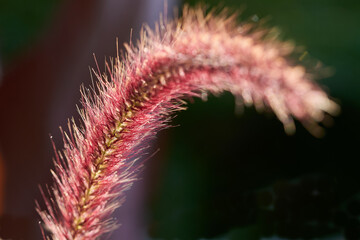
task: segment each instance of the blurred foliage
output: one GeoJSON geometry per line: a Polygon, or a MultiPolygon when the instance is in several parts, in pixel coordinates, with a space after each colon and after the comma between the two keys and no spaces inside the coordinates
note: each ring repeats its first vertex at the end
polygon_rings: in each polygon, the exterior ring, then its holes
{"type": "Polygon", "coordinates": [[[52,21],[54,7],[55,7],[59,0],[0,0],[0,56],[3,62],[6,64],[17,55],[21,53],[28,46],[36,40],[42,30],[44,30],[48,20],[52,21]]]}
{"type": "Polygon", "coordinates": [[[355,239],[360,238],[359,207],[360,176],[358,172],[359,165],[356,161],[358,157],[357,147],[358,143],[348,132],[360,133],[360,128],[357,124],[360,112],[348,114],[351,109],[344,109],[343,115],[336,119],[336,126],[327,130],[327,136],[322,139],[313,138],[302,126],[297,125],[297,133],[293,136],[286,136],[279,121],[271,114],[258,114],[253,108],[247,109],[241,117],[234,114],[233,97],[226,93],[220,98],[212,97],[206,102],[197,100],[175,119],[174,124],[182,126],[167,130],[165,138],[170,139],[165,176],[156,200],[151,205],[152,213],[151,236],[157,239],[257,239],[263,237],[280,236],[284,239],[311,239],[315,238],[330,239],[329,236],[342,234],[355,235],[355,239]]]}

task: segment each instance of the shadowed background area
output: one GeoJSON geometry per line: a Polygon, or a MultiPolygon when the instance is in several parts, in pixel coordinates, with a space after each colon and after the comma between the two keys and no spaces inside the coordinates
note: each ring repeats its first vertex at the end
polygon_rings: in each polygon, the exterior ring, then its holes
{"type": "MultiPolygon", "coordinates": [[[[292,41],[303,47],[293,57],[312,69],[320,62],[331,68],[317,75],[330,75],[319,81],[342,106],[342,114],[334,119],[334,125],[327,129],[325,138],[315,139],[299,123],[295,136],[286,136],[280,122],[270,113],[259,114],[252,108],[246,108],[242,114],[235,114],[234,98],[228,93],[219,98],[210,96],[207,102],[195,100],[188,105],[189,109],[176,117],[171,125],[178,126],[160,133],[155,148],[162,150],[149,161],[143,177],[129,194],[127,204],[116,213],[123,227],[112,235],[111,239],[340,239],[360,239],[360,184],[359,163],[360,71],[360,32],[358,28],[360,7],[358,2],[346,0],[315,1],[249,0],[239,1],[231,0],[221,1],[203,1],[208,6],[227,6],[231,9],[244,9],[240,20],[256,22],[266,19],[265,26],[280,28],[280,39],[292,41]]],[[[57,147],[62,148],[58,125],[66,126],[66,119],[73,115],[78,119],[75,106],[78,102],[80,83],[88,85],[90,81],[88,66],[95,67],[92,54],[95,53],[102,69],[105,56],[116,56],[115,38],[119,37],[119,44],[129,40],[130,28],[134,29],[133,40],[137,38],[141,23],[145,21],[152,23],[163,9],[163,1],[132,0],[84,1],[34,0],[30,3],[18,0],[0,2],[0,60],[1,64],[0,97],[0,237],[15,239],[39,239],[38,218],[34,210],[34,199],[41,199],[37,185],[51,182],[49,171],[53,154],[48,134],[53,134],[57,147]]],[[[175,3],[169,0],[169,10],[175,3]]],[[[196,5],[195,0],[185,2],[196,5]]]]}

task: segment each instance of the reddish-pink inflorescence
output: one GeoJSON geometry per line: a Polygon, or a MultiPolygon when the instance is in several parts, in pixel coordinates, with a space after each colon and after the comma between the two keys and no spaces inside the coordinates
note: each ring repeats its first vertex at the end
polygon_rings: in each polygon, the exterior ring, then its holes
{"type": "Polygon", "coordinates": [[[290,44],[278,42],[274,39],[266,39],[247,25],[238,26],[235,21],[236,15],[228,15],[224,12],[217,15],[211,13],[207,14],[199,7],[195,9],[185,7],[181,18],[171,22],[161,21],[154,32],[148,29],[142,32],[141,39],[136,47],[127,45],[127,52],[124,58],[117,57],[104,75],[96,74],[98,79],[97,90],[83,90],[83,108],[80,112],[83,119],[83,127],[77,127],[73,121],[70,125],[68,133],[64,133],[64,151],[56,153],[55,168],[52,172],[55,182],[50,199],[45,198],[47,211],[38,210],[43,222],[45,230],[51,233],[50,238],[62,240],[75,239],[83,240],[96,239],[115,228],[116,224],[111,217],[111,213],[124,201],[124,193],[133,183],[141,165],[137,160],[146,148],[144,143],[165,127],[172,113],[182,109],[183,97],[199,97],[208,93],[217,94],[227,90],[247,105],[253,104],[258,108],[267,107],[273,110],[283,124],[287,132],[292,132],[294,128],[293,117],[298,119],[315,134],[319,133],[316,122],[322,121],[326,113],[335,113],[338,109],[337,105],[311,80],[303,67],[290,65],[286,57],[293,49],[290,44]]]}

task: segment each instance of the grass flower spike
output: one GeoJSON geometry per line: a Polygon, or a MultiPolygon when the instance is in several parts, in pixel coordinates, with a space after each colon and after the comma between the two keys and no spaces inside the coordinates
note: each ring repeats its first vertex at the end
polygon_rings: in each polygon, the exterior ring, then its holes
{"type": "Polygon", "coordinates": [[[126,45],[127,51],[123,58],[118,57],[109,64],[107,74],[96,73],[98,81],[96,90],[83,90],[83,108],[80,112],[83,122],[80,128],[72,122],[67,134],[64,132],[64,150],[56,154],[55,169],[52,173],[56,184],[49,190],[51,197],[46,200],[47,210],[38,209],[46,231],[50,232],[49,239],[66,240],[72,239],[83,240],[98,239],[115,228],[116,224],[111,217],[111,213],[124,201],[124,193],[136,179],[141,164],[137,160],[144,153],[146,142],[167,125],[173,112],[183,109],[183,98],[200,97],[207,93],[218,94],[227,90],[247,105],[253,104],[258,108],[266,107],[273,110],[288,132],[292,132],[294,128],[293,118],[297,119],[316,135],[318,131],[317,122],[321,121],[326,113],[334,114],[338,108],[322,89],[309,79],[303,67],[291,65],[286,58],[293,49],[290,44],[278,42],[274,39],[268,39],[248,25],[237,26],[234,15],[229,15],[224,12],[217,14],[211,13],[206,15],[200,7],[193,9],[185,7],[181,18],[169,22],[161,21],[154,32],[145,27],[137,46],[126,45]]]}

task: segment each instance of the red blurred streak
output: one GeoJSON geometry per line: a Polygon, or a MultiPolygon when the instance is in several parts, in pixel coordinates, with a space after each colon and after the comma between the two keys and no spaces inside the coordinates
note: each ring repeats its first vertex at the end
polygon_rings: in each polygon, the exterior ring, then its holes
{"type": "Polygon", "coordinates": [[[5,176],[5,169],[4,162],[0,151],[0,218],[3,214],[4,208],[4,202],[3,204],[4,198],[5,176]]]}
{"type": "MultiPolygon", "coordinates": [[[[5,199],[0,194],[1,200],[5,205],[4,214],[11,214],[18,209],[13,209],[9,206],[17,195],[21,196],[22,186],[26,187],[28,183],[34,182],[35,188],[41,174],[41,168],[44,145],[48,144],[47,134],[43,137],[45,129],[46,116],[50,105],[50,99],[56,90],[57,72],[60,66],[66,65],[68,60],[76,53],[76,49],[84,42],[95,22],[101,1],[78,0],[74,1],[69,0],[62,3],[61,9],[56,16],[54,22],[39,42],[23,55],[18,57],[5,71],[2,84],[0,88],[0,144],[8,175],[5,199]]],[[[33,196],[29,196],[28,202],[33,206],[33,196]]],[[[17,231],[22,228],[15,225],[13,231],[17,231]]],[[[5,232],[12,232],[9,228],[5,232]]],[[[5,176],[1,173],[0,177],[5,176]]]]}

